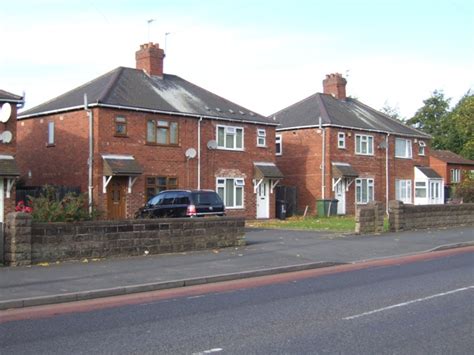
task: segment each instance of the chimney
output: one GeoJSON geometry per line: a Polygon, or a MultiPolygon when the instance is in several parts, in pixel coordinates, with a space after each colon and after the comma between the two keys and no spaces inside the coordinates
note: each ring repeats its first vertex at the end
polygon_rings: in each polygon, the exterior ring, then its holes
{"type": "Polygon", "coordinates": [[[343,78],[341,74],[337,73],[332,74],[325,75],[327,76],[323,81],[323,93],[331,95],[337,99],[346,99],[346,86],[347,82],[345,78],[343,78]]]}
{"type": "Polygon", "coordinates": [[[145,44],[140,45],[140,49],[135,53],[136,59],[136,69],[144,70],[148,75],[163,77],[163,60],[165,56],[164,50],[159,48],[159,44],[150,42],[145,44]]]}

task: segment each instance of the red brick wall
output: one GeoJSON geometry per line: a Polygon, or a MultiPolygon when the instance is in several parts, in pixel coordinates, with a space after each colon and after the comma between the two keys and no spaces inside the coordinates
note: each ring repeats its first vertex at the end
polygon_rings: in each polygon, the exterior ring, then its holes
{"type": "MultiPolygon", "coordinates": [[[[378,147],[387,139],[385,134],[333,128],[326,128],[326,139],[325,198],[334,198],[335,193],[332,189],[332,162],[338,162],[349,163],[359,174],[359,178],[374,178],[374,199],[385,204],[386,198],[386,170],[385,166],[386,150],[378,147]],[[355,155],[355,134],[365,134],[374,136],[374,155],[355,155]],[[337,142],[339,132],[345,132],[345,149],[338,149],[337,142]]],[[[297,186],[298,192],[298,208],[301,213],[305,206],[309,206],[310,213],[314,213],[316,200],[322,198],[321,188],[322,140],[322,134],[315,128],[276,132],[282,135],[283,147],[283,155],[276,158],[278,165],[285,176],[284,185],[297,186]]],[[[413,184],[415,165],[428,166],[429,147],[425,147],[425,156],[419,156],[417,145],[411,137],[412,145],[413,159],[407,159],[395,158],[395,136],[389,136],[389,199],[395,199],[395,179],[411,179],[413,184]]],[[[352,184],[346,194],[346,214],[355,214],[355,183],[352,184]]]]}
{"type": "MultiPolygon", "coordinates": [[[[107,209],[107,195],[102,193],[103,160],[101,154],[122,154],[133,155],[145,171],[136,181],[131,194],[127,195],[127,216],[131,217],[145,202],[145,176],[177,176],[179,188],[197,188],[197,158],[188,161],[185,156],[185,151],[191,147],[197,149],[198,119],[109,109],[94,109],[94,128],[95,132],[94,157],[94,202],[102,212],[107,209]],[[150,145],[146,143],[146,124],[148,120],[160,118],[174,120],[179,123],[179,146],[164,146],[150,145]],[[115,119],[118,115],[127,118],[127,137],[115,137],[115,119]]],[[[87,192],[88,122],[85,111],[76,111],[58,115],[22,120],[20,127],[22,144],[21,155],[22,172],[28,185],[56,184],[81,186],[82,191],[87,192]],[[55,147],[46,147],[47,131],[47,123],[50,119],[55,121],[55,147]],[[32,172],[32,178],[27,180],[27,173],[30,168],[32,172]]],[[[245,177],[244,209],[228,210],[228,215],[244,216],[248,218],[256,218],[256,195],[253,191],[254,162],[275,162],[275,127],[203,119],[201,123],[201,188],[216,190],[216,176],[231,177],[245,177]],[[206,145],[209,140],[216,139],[216,124],[244,127],[244,151],[209,150],[206,145]],[[266,128],[267,148],[256,147],[257,136],[257,128],[266,128]]],[[[270,204],[270,217],[274,217],[274,194],[272,194],[270,204]]]]}

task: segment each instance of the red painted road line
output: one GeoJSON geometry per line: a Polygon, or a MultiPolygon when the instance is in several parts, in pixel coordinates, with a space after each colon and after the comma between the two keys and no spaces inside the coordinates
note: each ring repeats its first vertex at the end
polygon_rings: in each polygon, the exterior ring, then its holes
{"type": "Polygon", "coordinates": [[[103,298],[51,305],[47,305],[0,311],[0,324],[18,320],[47,318],[53,316],[72,313],[85,312],[122,306],[154,302],[163,300],[236,290],[252,288],[298,280],[378,267],[384,267],[401,265],[425,261],[474,252],[474,246],[400,257],[375,260],[324,268],[315,269],[244,279],[170,289],[103,298]]]}

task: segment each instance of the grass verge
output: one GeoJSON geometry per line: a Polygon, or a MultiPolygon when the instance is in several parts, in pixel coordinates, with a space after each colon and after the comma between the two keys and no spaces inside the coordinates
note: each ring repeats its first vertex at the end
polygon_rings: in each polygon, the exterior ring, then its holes
{"type": "Polygon", "coordinates": [[[265,220],[247,221],[246,225],[247,227],[262,228],[293,229],[323,231],[346,232],[354,232],[355,228],[355,221],[354,216],[332,216],[323,218],[310,216],[308,217],[295,216],[284,220],[272,219],[274,220],[265,220]]]}

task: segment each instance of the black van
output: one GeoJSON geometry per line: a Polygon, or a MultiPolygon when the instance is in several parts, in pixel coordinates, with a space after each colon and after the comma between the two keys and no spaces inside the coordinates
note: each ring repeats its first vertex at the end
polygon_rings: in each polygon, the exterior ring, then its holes
{"type": "Polygon", "coordinates": [[[167,190],[161,192],[149,200],[144,207],[139,210],[136,214],[136,218],[163,218],[186,217],[225,216],[225,206],[218,194],[214,191],[210,190],[167,190]]]}

